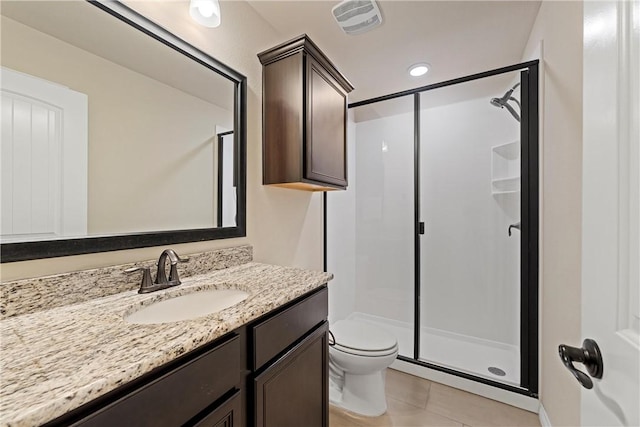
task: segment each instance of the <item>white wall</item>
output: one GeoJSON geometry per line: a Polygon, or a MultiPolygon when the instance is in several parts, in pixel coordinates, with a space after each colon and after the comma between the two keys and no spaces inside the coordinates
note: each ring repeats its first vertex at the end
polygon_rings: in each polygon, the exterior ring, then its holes
{"type": "MultiPolygon", "coordinates": [[[[283,265],[292,265],[322,270],[322,215],[321,194],[266,187],[262,186],[261,113],[261,67],[256,54],[285,40],[245,2],[221,2],[222,14],[222,25],[215,29],[208,29],[197,25],[189,18],[187,0],[171,2],[127,2],[127,4],[185,40],[248,77],[247,116],[247,238],[242,238],[172,245],[178,253],[197,252],[248,243],[254,245],[254,258],[259,261],[283,265]]],[[[2,264],[2,277],[3,281],[156,258],[163,248],[149,248],[2,264]]]]}
{"type": "Polygon", "coordinates": [[[425,223],[425,235],[421,237],[422,326],[519,346],[520,308],[520,232],[515,230],[510,238],[507,233],[509,225],[520,221],[520,193],[492,195],[492,147],[519,140],[519,123],[505,110],[491,106],[487,97],[475,99],[421,111],[421,218],[425,223]]]}
{"type": "Polygon", "coordinates": [[[543,1],[523,55],[523,59],[531,59],[543,43],[543,59],[541,79],[541,162],[540,297],[540,399],[553,426],[568,425],[573,426],[580,425],[580,387],[560,361],[557,350],[559,344],[579,345],[581,341],[581,246],[582,140],[582,98],[583,2],[565,1],[543,1]]]}

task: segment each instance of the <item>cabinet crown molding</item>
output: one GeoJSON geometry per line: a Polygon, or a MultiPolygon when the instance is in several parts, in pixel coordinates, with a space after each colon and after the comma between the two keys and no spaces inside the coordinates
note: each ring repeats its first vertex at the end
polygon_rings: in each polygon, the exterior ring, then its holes
{"type": "Polygon", "coordinates": [[[311,56],[324,67],[341,86],[346,93],[351,92],[354,88],[350,81],[344,76],[313,41],[309,38],[307,34],[303,34],[283,43],[259,53],[258,58],[263,66],[267,65],[299,52],[303,52],[311,56]]]}

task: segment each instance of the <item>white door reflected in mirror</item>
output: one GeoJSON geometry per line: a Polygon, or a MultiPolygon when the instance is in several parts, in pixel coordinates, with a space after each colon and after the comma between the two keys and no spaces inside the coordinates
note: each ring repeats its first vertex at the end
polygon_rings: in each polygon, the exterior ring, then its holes
{"type": "Polygon", "coordinates": [[[25,241],[77,236],[85,236],[87,232],[87,163],[88,141],[87,137],[88,97],[84,94],[52,82],[2,67],[1,71],[2,127],[1,147],[2,159],[2,177],[1,200],[2,206],[1,237],[3,242],[25,241]]]}

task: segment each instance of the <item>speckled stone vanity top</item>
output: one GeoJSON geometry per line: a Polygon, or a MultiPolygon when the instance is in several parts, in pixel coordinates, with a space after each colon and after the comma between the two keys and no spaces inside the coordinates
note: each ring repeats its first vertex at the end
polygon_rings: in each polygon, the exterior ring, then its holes
{"type": "Polygon", "coordinates": [[[0,321],[1,357],[0,426],[34,426],[47,422],[208,342],[326,283],[332,278],[332,274],[250,262],[185,278],[180,286],[148,294],[139,295],[135,289],[94,299],[7,318],[0,321]],[[141,306],[170,297],[205,289],[237,288],[248,292],[249,298],[230,308],[198,319],[155,325],[140,325],[125,323],[123,316],[141,306]]]}

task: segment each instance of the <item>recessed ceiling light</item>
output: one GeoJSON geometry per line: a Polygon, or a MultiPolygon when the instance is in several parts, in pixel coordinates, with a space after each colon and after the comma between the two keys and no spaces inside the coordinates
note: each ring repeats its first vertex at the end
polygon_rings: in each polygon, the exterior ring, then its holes
{"type": "Polygon", "coordinates": [[[221,17],[219,0],[191,0],[190,3],[189,11],[191,18],[201,25],[211,28],[219,27],[221,17]]]}
{"type": "Polygon", "coordinates": [[[430,67],[431,66],[427,63],[418,63],[411,66],[408,71],[411,76],[417,77],[421,76],[425,74],[429,71],[430,67]]]}

